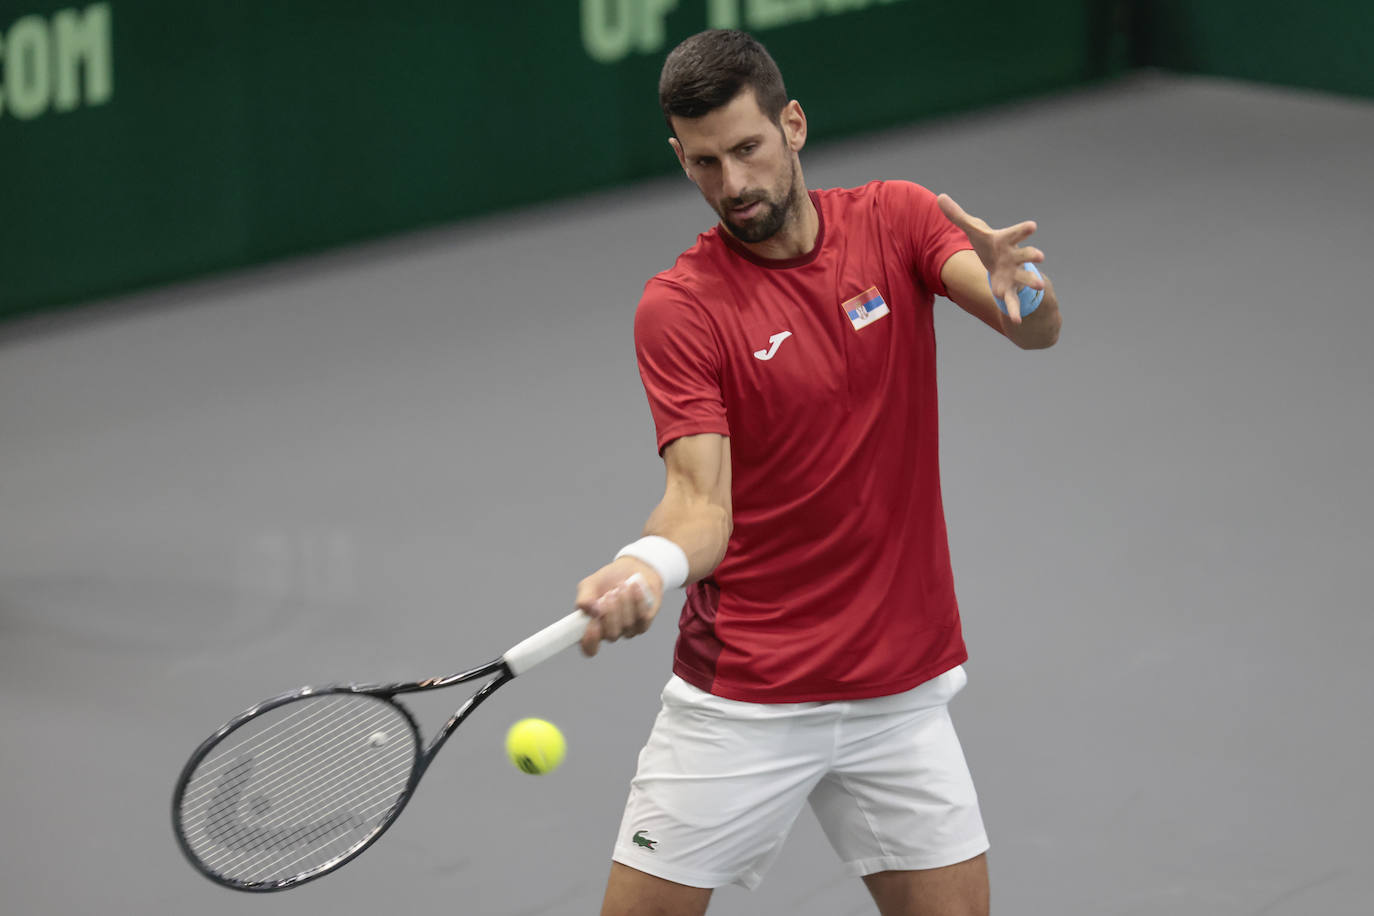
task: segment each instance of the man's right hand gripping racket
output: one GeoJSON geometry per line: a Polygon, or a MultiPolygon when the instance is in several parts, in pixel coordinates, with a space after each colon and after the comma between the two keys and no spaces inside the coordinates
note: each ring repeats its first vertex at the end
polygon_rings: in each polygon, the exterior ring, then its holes
{"type": "Polygon", "coordinates": [[[468,715],[500,686],[579,641],[590,618],[577,610],[485,664],[456,674],[414,682],[307,687],[260,702],[227,722],[195,749],[176,782],[172,805],[173,828],[182,850],[196,869],[213,881],[238,891],[265,892],[294,887],[340,868],[375,842],[401,813],[437,752],[468,715]],[[425,746],[412,713],[396,700],[397,695],[441,688],[490,677],[448,720],[425,746]]]}

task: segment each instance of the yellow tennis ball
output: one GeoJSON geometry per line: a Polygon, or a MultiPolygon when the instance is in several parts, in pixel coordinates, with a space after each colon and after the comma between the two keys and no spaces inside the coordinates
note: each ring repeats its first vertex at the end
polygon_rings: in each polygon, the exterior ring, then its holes
{"type": "Polygon", "coordinates": [[[540,774],[552,771],[562,763],[566,750],[566,743],[563,735],[557,727],[546,720],[535,718],[526,718],[515,723],[509,730],[506,737],[506,751],[512,763],[523,772],[531,774],[540,774]]]}

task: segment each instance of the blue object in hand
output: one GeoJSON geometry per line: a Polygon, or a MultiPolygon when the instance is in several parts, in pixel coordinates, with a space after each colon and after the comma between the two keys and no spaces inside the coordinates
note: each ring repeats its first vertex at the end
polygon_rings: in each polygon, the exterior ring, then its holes
{"type": "MultiPolygon", "coordinates": [[[[1020,305],[1021,318],[1024,318],[1034,312],[1042,302],[1044,293],[1043,289],[1037,289],[1027,286],[1022,286],[1017,293],[1020,305]]],[[[1042,276],[1034,264],[1028,261],[1021,264],[1025,269],[1036,277],[1042,276]]],[[[1003,314],[1008,314],[1005,302],[994,294],[996,304],[1003,314]]],[[[989,284],[991,290],[991,283],[989,274],[989,284]]]]}

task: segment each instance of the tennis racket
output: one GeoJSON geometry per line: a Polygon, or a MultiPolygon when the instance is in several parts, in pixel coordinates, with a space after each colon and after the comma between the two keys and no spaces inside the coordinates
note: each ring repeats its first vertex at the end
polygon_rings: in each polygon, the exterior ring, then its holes
{"type": "Polygon", "coordinates": [[[519,643],[498,658],[464,672],[413,682],[306,687],[259,702],[230,720],[199,745],[181,771],[172,801],[173,828],[181,849],[194,867],[216,883],[241,891],[264,892],[292,888],[336,870],[372,845],[401,814],[430,763],[458,726],[500,686],[578,642],[589,619],[580,609],[519,643]],[[399,695],[439,689],[485,678],[490,678],[451,716],[425,746],[413,714],[395,698],[399,695]]]}

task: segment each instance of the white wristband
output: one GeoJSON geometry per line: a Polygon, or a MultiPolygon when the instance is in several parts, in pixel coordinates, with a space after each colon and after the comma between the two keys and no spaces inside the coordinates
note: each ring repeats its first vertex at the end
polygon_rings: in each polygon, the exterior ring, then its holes
{"type": "Polygon", "coordinates": [[[616,560],[627,555],[645,562],[658,573],[662,581],[664,591],[682,586],[686,582],[689,571],[689,563],[685,553],[676,543],[662,536],[653,535],[644,537],[621,548],[615,556],[616,560]]]}

